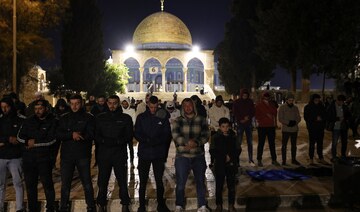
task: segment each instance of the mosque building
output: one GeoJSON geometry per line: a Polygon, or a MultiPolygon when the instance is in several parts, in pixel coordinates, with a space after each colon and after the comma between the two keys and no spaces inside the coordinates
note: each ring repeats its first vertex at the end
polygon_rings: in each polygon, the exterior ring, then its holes
{"type": "Polygon", "coordinates": [[[200,50],[197,46],[193,45],[191,33],[187,27],[179,18],[174,15],[164,11],[163,0],[161,0],[161,11],[152,14],[143,19],[137,27],[133,35],[132,45],[123,50],[112,50],[112,63],[124,64],[129,68],[128,73],[130,77],[127,87],[127,92],[165,92],[169,93],[178,92],[204,92],[210,94],[213,98],[214,82],[219,83],[218,74],[215,70],[214,57],[213,50],[200,50]]]}

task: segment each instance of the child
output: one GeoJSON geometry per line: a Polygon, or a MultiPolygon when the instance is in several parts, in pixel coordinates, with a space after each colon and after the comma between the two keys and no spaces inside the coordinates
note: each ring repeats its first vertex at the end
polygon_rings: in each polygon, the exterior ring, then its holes
{"type": "Polygon", "coordinates": [[[219,119],[219,129],[216,134],[212,137],[212,141],[210,141],[214,144],[215,164],[215,169],[216,191],[216,205],[217,203],[216,211],[222,211],[222,207],[223,201],[222,197],[223,185],[226,177],[228,193],[229,212],[236,211],[234,206],[235,200],[235,178],[237,170],[236,161],[236,136],[233,130],[230,129],[230,123],[229,119],[224,117],[219,119]]]}

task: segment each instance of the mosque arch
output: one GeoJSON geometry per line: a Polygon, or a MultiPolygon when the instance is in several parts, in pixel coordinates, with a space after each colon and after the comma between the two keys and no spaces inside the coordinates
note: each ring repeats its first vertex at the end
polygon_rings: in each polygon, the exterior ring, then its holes
{"type": "Polygon", "coordinates": [[[196,58],[192,58],[188,63],[187,66],[187,91],[191,92],[195,92],[199,91],[204,88],[204,65],[202,61],[200,59],[196,58]]]}
{"type": "Polygon", "coordinates": [[[131,77],[128,79],[127,90],[129,92],[140,92],[140,65],[138,61],[135,58],[131,57],[124,61],[124,63],[128,69],[128,75],[131,77]]]}
{"type": "Polygon", "coordinates": [[[149,58],[151,59],[146,60],[144,64],[143,80],[144,86],[144,92],[156,92],[163,91],[162,79],[161,64],[158,59],[154,58],[149,58]]]}
{"type": "Polygon", "coordinates": [[[166,87],[165,91],[168,92],[182,91],[183,90],[182,88],[184,79],[183,76],[183,64],[179,59],[175,58],[172,58],[168,60],[165,65],[166,70],[165,73],[166,87]]]}

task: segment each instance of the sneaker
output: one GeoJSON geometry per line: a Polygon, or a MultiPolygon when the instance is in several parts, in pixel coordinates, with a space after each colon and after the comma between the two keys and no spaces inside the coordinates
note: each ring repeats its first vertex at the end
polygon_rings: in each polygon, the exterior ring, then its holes
{"type": "Polygon", "coordinates": [[[302,165],[296,160],[292,160],[292,164],[297,165],[302,165]]]}
{"type": "Polygon", "coordinates": [[[249,164],[251,167],[255,167],[256,166],[253,160],[251,160],[250,159],[249,164]]]}
{"type": "Polygon", "coordinates": [[[215,208],[215,212],[222,212],[223,210],[223,209],[222,205],[217,205],[216,210],[215,208]]]}
{"type": "Polygon", "coordinates": [[[263,167],[263,165],[262,161],[258,161],[258,167],[263,167]]]}
{"type": "Polygon", "coordinates": [[[275,160],[271,162],[273,163],[272,164],[276,166],[280,166],[280,164],[275,160]]]}
{"type": "Polygon", "coordinates": [[[184,212],[185,210],[180,206],[176,206],[174,212],[184,212]]]}
{"type": "Polygon", "coordinates": [[[231,204],[230,206],[229,204],[228,211],[231,212],[236,212],[236,210],[233,204],[231,204]]]}
{"type": "Polygon", "coordinates": [[[197,212],[209,212],[209,209],[204,205],[202,206],[199,208],[198,208],[197,212]]]}

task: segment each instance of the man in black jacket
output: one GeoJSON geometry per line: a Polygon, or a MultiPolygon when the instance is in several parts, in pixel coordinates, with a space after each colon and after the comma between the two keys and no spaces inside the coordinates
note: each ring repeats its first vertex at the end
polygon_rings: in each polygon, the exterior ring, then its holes
{"type": "Polygon", "coordinates": [[[316,148],[320,164],[321,163],[326,164],[323,154],[323,144],[325,124],[326,116],[326,112],[324,104],[321,101],[321,97],[317,94],[313,94],[308,104],[304,108],[304,118],[307,127],[309,139],[309,154],[310,164],[314,163],[313,157],[314,158],[315,145],[316,143],[316,148]]]}
{"type": "Polygon", "coordinates": [[[27,190],[28,203],[29,211],[35,212],[39,209],[37,204],[38,196],[38,190],[37,188],[39,175],[40,176],[40,180],[44,188],[47,205],[46,203],[47,212],[55,211],[54,204],[55,198],[55,194],[52,176],[52,147],[56,141],[55,137],[56,123],[55,116],[48,112],[49,104],[46,100],[41,99],[33,102],[35,114],[26,119],[18,134],[18,140],[26,145],[23,152],[23,167],[25,182],[27,190]]]}
{"type": "Polygon", "coordinates": [[[71,111],[63,115],[60,119],[58,128],[56,134],[57,139],[61,141],[61,182],[62,180],[61,189],[61,211],[69,211],[69,200],[72,180],[75,167],[77,168],[85,194],[85,198],[88,212],[92,211],[96,211],[94,199],[94,193],[90,171],[91,153],[92,143],[94,139],[94,134],[95,124],[93,116],[85,111],[82,104],[82,97],[79,95],[73,95],[70,99],[70,105],[71,111]]]}
{"type": "Polygon", "coordinates": [[[158,98],[155,96],[151,96],[148,103],[148,109],[137,117],[135,128],[135,138],[139,141],[138,152],[139,161],[138,164],[139,176],[140,180],[139,197],[140,206],[138,212],[146,212],[145,203],[145,199],[146,187],[149,175],[150,167],[152,163],[156,184],[158,208],[157,206],[158,211],[163,212],[169,211],[165,203],[165,200],[163,196],[164,192],[164,188],[162,178],[165,167],[164,163],[165,163],[169,147],[169,143],[171,142],[171,131],[168,112],[166,110],[158,108],[158,98]]]}
{"type": "Polygon", "coordinates": [[[332,127],[329,127],[332,132],[332,147],[331,151],[332,153],[332,157],[331,161],[334,162],[337,158],[337,143],[339,138],[341,138],[341,157],[344,158],[346,157],[346,153],[348,140],[348,134],[349,122],[351,118],[351,114],[348,108],[344,103],[346,99],[347,98],[343,95],[338,95],[336,99],[329,107],[327,113],[327,118],[328,124],[332,127]]]}
{"type": "Polygon", "coordinates": [[[99,189],[97,199],[97,203],[99,206],[99,211],[102,212],[106,211],[108,182],[113,168],[117,179],[120,191],[119,196],[121,200],[122,207],[122,211],[129,211],[130,198],[128,193],[127,166],[127,145],[131,143],[132,145],[133,133],[133,129],[132,118],[128,115],[123,113],[120,104],[120,100],[117,95],[108,96],[107,104],[109,111],[99,114],[96,118],[96,141],[98,145],[98,185],[99,189]]]}
{"type": "Polygon", "coordinates": [[[15,189],[16,195],[16,211],[19,212],[24,211],[23,199],[24,193],[23,185],[22,180],[22,170],[21,147],[18,142],[16,137],[19,129],[24,120],[25,117],[17,113],[13,100],[9,97],[1,99],[1,109],[2,113],[0,116],[0,211],[4,211],[4,207],[5,193],[7,174],[8,169],[12,177],[13,185],[15,189]]]}

